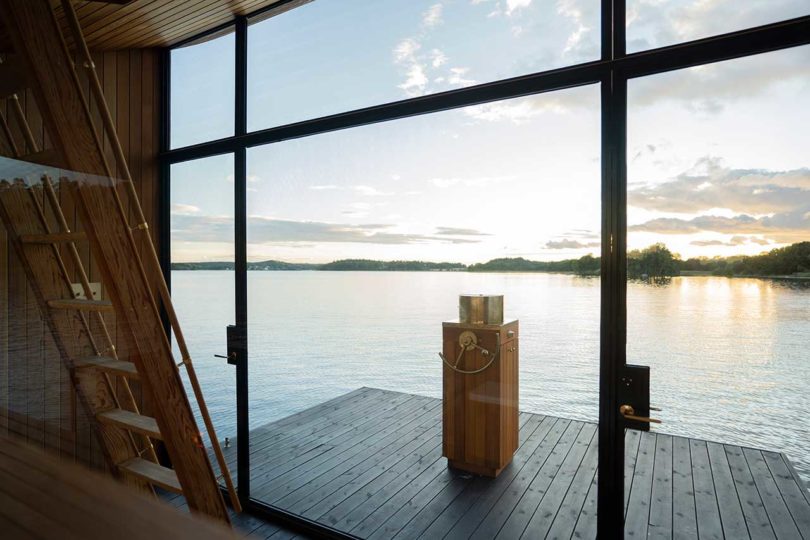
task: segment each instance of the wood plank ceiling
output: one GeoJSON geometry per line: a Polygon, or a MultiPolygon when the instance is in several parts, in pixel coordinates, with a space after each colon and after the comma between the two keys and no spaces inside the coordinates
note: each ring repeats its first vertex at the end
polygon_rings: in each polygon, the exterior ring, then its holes
{"type": "MultiPolygon", "coordinates": [[[[75,1],[74,5],[87,41],[91,50],[100,51],[169,46],[233,20],[236,16],[248,14],[276,3],[280,0],[134,0],[122,5],[116,3],[89,1],[75,1]]],[[[0,30],[0,51],[10,51],[10,45],[4,31],[0,30]]],[[[64,29],[67,29],[58,0],[52,0],[64,29]]],[[[295,6],[301,2],[291,2],[295,6]]]]}

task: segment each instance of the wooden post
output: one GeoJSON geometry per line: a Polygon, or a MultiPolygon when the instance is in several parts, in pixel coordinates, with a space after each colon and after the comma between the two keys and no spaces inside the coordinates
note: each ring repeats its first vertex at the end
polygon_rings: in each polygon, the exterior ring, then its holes
{"type": "Polygon", "coordinates": [[[462,371],[457,371],[445,364],[443,368],[443,454],[448,460],[450,466],[477,474],[495,477],[510,463],[518,444],[518,320],[500,324],[466,324],[455,322],[443,322],[443,355],[447,362],[462,371]],[[462,352],[460,337],[465,332],[474,332],[479,347],[462,352]],[[498,356],[493,359],[491,355],[496,351],[498,356]],[[480,348],[487,350],[486,356],[480,348]]]}

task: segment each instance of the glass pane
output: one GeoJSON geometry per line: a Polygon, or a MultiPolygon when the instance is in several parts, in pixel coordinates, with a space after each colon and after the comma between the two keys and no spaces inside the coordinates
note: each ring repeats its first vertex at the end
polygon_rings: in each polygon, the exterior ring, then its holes
{"type": "Polygon", "coordinates": [[[248,113],[249,130],[256,130],[422,95],[473,85],[597,59],[599,55],[599,1],[561,2],[554,6],[529,0],[487,1],[385,0],[318,0],[249,26],[248,113]]]}
{"type": "Polygon", "coordinates": [[[711,1],[699,0],[627,0],[627,52],[635,52],[675,44],[781,21],[810,14],[810,4],[805,0],[715,0],[711,1]]]}
{"type": "Polygon", "coordinates": [[[226,35],[177,49],[171,50],[171,82],[170,87],[171,137],[170,148],[178,148],[234,135],[235,77],[235,37],[232,32],[226,35]]]}
{"type": "Polygon", "coordinates": [[[628,362],[651,365],[652,403],[663,407],[663,432],[785,453],[802,476],[810,479],[810,451],[808,447],[810,395],[806,329],[810,320],[810,137],[806,127],[810,121],[810,47],[803,47],[630,81],[628,126],[629,184],[628,200],[629,252],[628,317],[628,362]]]}
{"type": "MultiPolygon", "coordinates": [[[[222,359],[214,358],[214,354],[224,354],[226,346],[225,326],[234,322],[234,218],[233,155],[229,154],[172,165],[171,170],[171,275],[172,297],[220,443],[227,437],[232,439],[236,436],[235,383],[233,368],[222,359]]],[[[181,358],[174,341],[176,358],[181,358]]],[[[186,382],[187,393],[191,394],[191,386],[186,382]]],[[[198,425],[203,426],[201,419],[198,415],[198,425]]],[[[181,369],[181,375],[185,378],[185,370],[181,369]]]]}
{"type": "MultiPolygon", "coordinates": [[[[502,377],[520,391],[518,401],[480,381],[508,364],[507,354],[517,354],[517,342],[505,345],[488,369],[470,379],[467,397],[478,405],[518,408],[526,455],[534,455],[546,435],[581,453],[585,496],[596,466],[596,424],[552,419],[544,422],[542,414],[592,421],[597,420],[599,347],[600,135],[598,87],[592,86],[317,135],[249,150],[249,293],[251,369],[252,496],[360,536],[393,537],[394,522],[427,504],[451,477],[461,484],[471,477],[449,469],[441,450],[443,381],[454,374],[436,354],[457,347],[444,322],[458,318],[460,293],[504,294],[506,319],[519,318],[520,369],[502,377]],[[388,525],[377,511],[395,485],[404,491],[381,511],[402,512],[388,525]],[[278,472],[279,453],[297,456],[278,472]]],[[[544,525],[528,521],[533,512],[515,514],[505,527],[531,531],[544,525]]],[[[475,512],[458,521],[458,528],[477,527],[487,514],[475,512]]],[[[479,326],[472,328],[484,348],[498,347],[479,326]]],[[[491,495],[494,481],[483,479],[477,496],[491,495]]],[[[432,528],[424,537],[443,537],[456,523],[448,522],[441,533],[432,528]]],[[[482,433],[496,425],[491,417],[481,424],[482,433]]]]}

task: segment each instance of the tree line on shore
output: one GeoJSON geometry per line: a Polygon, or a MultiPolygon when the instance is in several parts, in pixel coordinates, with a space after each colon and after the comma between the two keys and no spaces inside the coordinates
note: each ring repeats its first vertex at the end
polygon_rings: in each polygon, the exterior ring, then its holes
{"type": "MultiPolygon", "coordinates": [[[[684,260],[672,252],[662,243],[654,244],[644,249],[628,251],[627,256],[627,276],[632,279],[661,279],[686,274],[701,274],[727,276],[791,276],[810,277],[810,240],[754,256],[708,257],[691,258],[684,260]]],[[[554,261],[533,261],[522,258],[500,258],[467,266],[461,263],[414,261],[383,261],[363,259],[345,259],[323,264],[301,263],[290,263],[272,260],[248,263],[248,270],[291,270],[352,271],[459,271],[482,272],[563,272],[586,276],[599,275],[601,264],[600,258],[589,254],[579,258],[554,261]]],[[[172,264],[172,270],[234,270],[233,262],[189,262],[172,264]]]]}

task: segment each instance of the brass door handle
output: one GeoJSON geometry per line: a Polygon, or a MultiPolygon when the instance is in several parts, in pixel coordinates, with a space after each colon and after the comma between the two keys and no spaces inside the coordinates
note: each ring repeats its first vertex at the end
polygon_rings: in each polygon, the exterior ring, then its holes
{"type": "MultiPolygon", "coordinates": [[[[631,405],[625,404],[620,406],[620,412],[625,419],[648,423],[655,423],[660,424],[663,422],[659,419],[647,417],[635,416],[635,410],[631,405]]],[[[658,410],[651,407],[650,410],[658,410]]]]}

